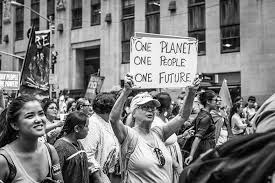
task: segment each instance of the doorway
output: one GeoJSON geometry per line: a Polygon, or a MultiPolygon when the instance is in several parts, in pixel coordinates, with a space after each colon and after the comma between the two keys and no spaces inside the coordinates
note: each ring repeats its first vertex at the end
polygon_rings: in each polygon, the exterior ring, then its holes
{"type": "Polygon", "coordinates": [[[98,45],[98,47],[90,49],[88,49],[84,50],[84,83],[85,89],[86,91],[90,78],[90,77],[92,74],[96,75],[98,74],[99,76],[100,68],[100,48],[98,45]]]}

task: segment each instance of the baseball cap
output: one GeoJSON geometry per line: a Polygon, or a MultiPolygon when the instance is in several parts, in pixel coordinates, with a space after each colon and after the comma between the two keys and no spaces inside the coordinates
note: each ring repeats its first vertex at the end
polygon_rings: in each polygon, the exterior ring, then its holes
{"type": "Polygon", "coordinates": [[[160,102],[158,100],[154,99],[153,98],[148,92],[144,92],[144,93],[137,94],[132,100],[130,106],[131,111],[132,111],[138,107],[139,106],[147,103],[152,101],[156,107],[159,107],[160,106],[160,102]]]}

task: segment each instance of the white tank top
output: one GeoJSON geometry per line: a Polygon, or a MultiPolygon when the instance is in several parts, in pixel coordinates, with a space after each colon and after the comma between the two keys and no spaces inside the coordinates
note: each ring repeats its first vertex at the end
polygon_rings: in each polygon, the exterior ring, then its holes
{"type": "MultiPolygon", "coordinates": [[[[12,149],[9,144],[1,148],[4,149],[10,157],[10,158],[15,166],[17,171],[16,170],[16,174],[12,182],[13,183],[39,183],[33,179],[26,171],[18,158],[12,149]]],[[[43,150],[47,155],[48,162],[49,164],[49,172],[52,165],[51,158],[47,148],[45,144],[43,142],[43,150]]]]}

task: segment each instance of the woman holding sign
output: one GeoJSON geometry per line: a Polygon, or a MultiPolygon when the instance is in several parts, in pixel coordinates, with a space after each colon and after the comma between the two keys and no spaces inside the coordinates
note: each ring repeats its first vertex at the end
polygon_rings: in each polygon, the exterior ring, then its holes
{"type": "Polygon", "coordinates": [[[120,96],[116,102],[112,110],[109,118],[113,129],[121,145],[122,163],[121,165],[123,182],[132,183],[132,182],[137,183],[141,182],[144,183],[150,183],[154,182],[159,183],[172,183],[172,159],[170,154],[165,146],[165,142],[171,135],[177,131],[188,118],[190,114],[196,90],[199,87],[200,80],[195,78],[194,85],[187,88],[187,94],[185,102],[181,109],[179,114],[168,123],[161,127],[156,127],[150,128],[154,119],[156,107],[160,106],[159,101],[155,100],[147,93],[140,93],[133,98],[130,106],[135,123],[135,127],[131,128],[126,126],[119,120],[125,103],[129,94],[131,93],[133,84],[133,79],[131,75],[126,75],[124,88],[120,96]]]}

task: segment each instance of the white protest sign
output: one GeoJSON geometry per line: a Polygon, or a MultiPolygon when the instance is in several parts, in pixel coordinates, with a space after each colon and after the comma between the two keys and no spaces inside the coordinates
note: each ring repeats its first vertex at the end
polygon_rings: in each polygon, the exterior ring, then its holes
{"type": "Polygon", "coordinates": [[[135,87],[140,88],[170,88],[185,87],[191,85],[194,79],[197,72],[197,53],[198,43],[195,38],[163,38],[141,37],[143,38],[132,37],[130,41],[130,73],[133,74],[134,79],[135,87]]]}
{"type": "Polygon", "coordinates": [[[14,71],[0,71],[0,89],[7,90],[19,90],[20,84],[20,72],[14,71]]]}

